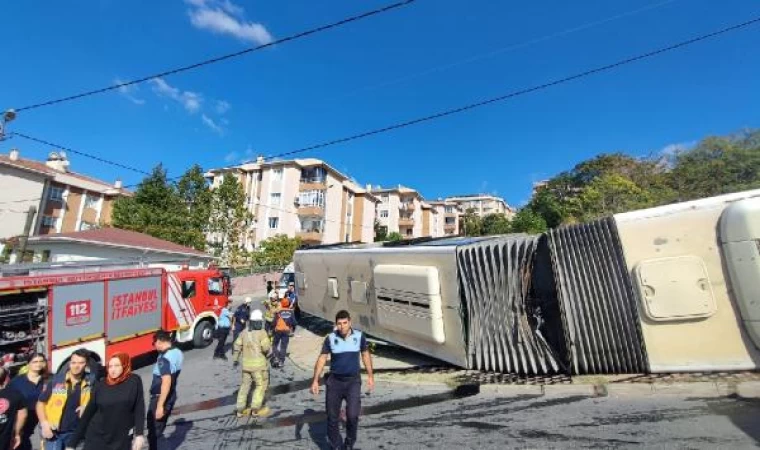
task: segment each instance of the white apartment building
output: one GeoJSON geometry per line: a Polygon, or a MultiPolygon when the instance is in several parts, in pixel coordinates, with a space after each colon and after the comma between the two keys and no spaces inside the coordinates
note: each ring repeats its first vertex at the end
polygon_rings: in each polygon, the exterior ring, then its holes
{"type": "Polygon", "coordinates": [[[463,215],[469,210],[473,210],[475,214],[480,217],[484,217],[490,214],[504,214],[511,219],[515,212],[505,201],[503,198],[486,194],[474,194],[470,195],[465,195],[446,198],[445,202],[458,205],[463,215]]]}
{"type": "Polygon", "coordinates": [[[459,235],[460,217],[463,212],[457,203],[453,202],[449,202],[442,200],[429,202],[432,207],[436,210],[437,214],[436,230],[435,233],[438,236],[443,236],[447,237],[459,235]]]}
{"type": "Polygon", "coordinates": [[[416,190],[399,185],[398,187],[387,189],[367,187],[371,192],[379,198],[376,216],[381,227],[385,227],[388,233],[400,233],[404,238],[409,239],[423,237],[438,237],[443,236],[443,223],[436,208],[432,205],[425,202],[422,196],[416,190]]]}
{"type": "Polygon", "coordinates": [[[229,168],[211,170],[205,174],[211,183],[212,189],[220,184],[225,174],[230,173],[237,177],[244,187],[248,207],[254,218],[253,223],[242,244],[250,250],[258,247],[261,241],[282,234],[292,237],[299,237],[307,244],[331,244],[343,242],[374,242],[375,204],[379,201],[375,196],[323,161],[316,159],[301,159],[266,162],[260,156],[256,161],[229,168]]]}

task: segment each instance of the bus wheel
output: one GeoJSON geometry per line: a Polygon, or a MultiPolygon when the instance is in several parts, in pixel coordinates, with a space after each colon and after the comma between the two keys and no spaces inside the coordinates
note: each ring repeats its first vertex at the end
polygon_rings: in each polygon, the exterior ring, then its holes
{"type": "Polygon", "coordinates": [[[210,345],[213,341],[214,336],[213,333],[214,325],[209,321],[201,321],[196,327],[194,333],[193,340],[193,344],[195,348],[204,348],[210,345]]]}

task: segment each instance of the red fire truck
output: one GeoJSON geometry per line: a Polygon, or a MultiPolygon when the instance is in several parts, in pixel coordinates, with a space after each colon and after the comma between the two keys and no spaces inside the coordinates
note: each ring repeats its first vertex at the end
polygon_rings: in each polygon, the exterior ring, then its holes
{"type": "Polygon", "coordinates": [[[30,271],[24,275],[13,275],[0,278],[0,364],[12,367],[23,365],[33,351],[42,351],[48,355],[51,370],[56,371],[66,364],[71,354],[80,347],[90,350],[101,363],[116,352],[123,351],[134,357],[152,351],[152,334],[159,329],[172,330],[178,343],[191,343],[198,348],[211,344],[219,311],[228,300],[230,293],[230,279],[217,269],[168,271],[161,268],[89,267],[80,269],[70,268],[30,271]]]}

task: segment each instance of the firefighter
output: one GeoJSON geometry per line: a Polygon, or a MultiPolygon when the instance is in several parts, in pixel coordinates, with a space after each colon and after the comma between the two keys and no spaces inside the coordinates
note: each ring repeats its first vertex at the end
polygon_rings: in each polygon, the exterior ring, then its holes
{"type": "Polygon", "coordinates": [[[274,330],[274,319],[279,303],[278,295],[276,289],[268,294],[268,298],[265,302],[265,329],[268,335],[272,337],[274,330]]]}
{"type": "Polygon", "coordinates": [[[256,309],[251,312],[246,330],[242,332],[234,342],[233,347],[233,366],[238,368],[242,356],[242,377],[241,386],[237,396],[236,413],[237,417],[242,417],[246,415],[255,415],[261,417],[267,416],[269,412],[268,407],[262,405],[269,382],[269,377],[267,356],[271,348],[270,339],[264,329],[264,319],[261,310],[256,309]],[[250,403],[247,399],[253,384],[255,386],[250,403]]]}

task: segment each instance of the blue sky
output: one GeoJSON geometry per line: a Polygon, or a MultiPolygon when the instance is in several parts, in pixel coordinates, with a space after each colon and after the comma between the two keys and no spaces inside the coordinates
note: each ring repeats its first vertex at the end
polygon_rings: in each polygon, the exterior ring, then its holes
{"type": "MultiPolygon", "coordinates": [[[[490,0],[419,0],[407,7],[341,28],[194,71],[147,83],[126,92],[115,92],[21,113],[9,128],[144,169],[162,161],[174,177],[193,163],[215,168],[260,154],[271,155],[409,119],[538,84],[670,44],[760,15],[760,4],[753,0],[617,0],[507,2],[490,0]]],[[[362,182],[389,186],[401,183],[419,189],[426,198],[474,192],[495,192],[517,206],[529,197],[531,183],[553,175],[599,153],[620,150],[641,156],[677,144],[760,125],[760,26],[755,26],[612,71],[445,119],[305,154],[323,159],[362,182]]],[[[141,76],[261,43],[390,3],[354,0],[269,2],[242,0],[92,0],[85,2],[26,1],[4,3],[0,17],[3,38],[0,78],[0,109],[19,107],[141,76]]],[[[120,177],[127,183],[137,182],[142,176],[71,154],[72,169],[108,180],[120,177]]],[[[16,138],[0,143],[2,153],[17,146],[24,157],[43,158],[50,148],[16,138]]]]}

